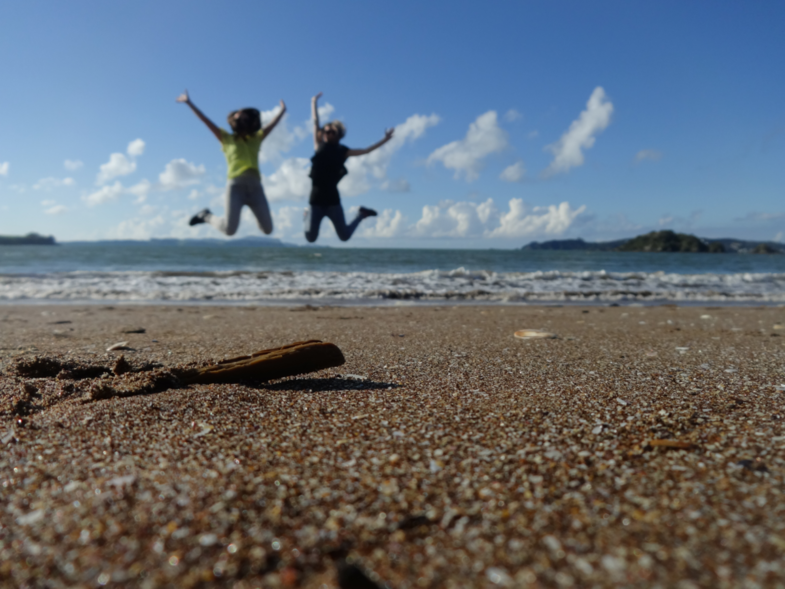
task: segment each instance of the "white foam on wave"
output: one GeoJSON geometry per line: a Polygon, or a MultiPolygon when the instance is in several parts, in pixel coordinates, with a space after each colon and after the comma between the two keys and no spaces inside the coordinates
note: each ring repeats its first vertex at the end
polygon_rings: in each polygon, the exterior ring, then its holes
{"type": "Polygon", "coordinates": [[[590,302],[648,301],[719,302],[754,302],[785,303],[785,273],[694,274],[588,271],[575,272],[543,271],[520,273],[512,272],[474,271],[462,267],[451,270],[427,270],[411,273],[333,272],[302,272],[75,272],[32,275],[0,275],[0,299],[7,302],[28,300],[45,301],[225,301],[229,302],[307,299],[331,299],[364,302],[391,300],[433,301],[450,300],[517,302],[533,301],[590,302]]]}

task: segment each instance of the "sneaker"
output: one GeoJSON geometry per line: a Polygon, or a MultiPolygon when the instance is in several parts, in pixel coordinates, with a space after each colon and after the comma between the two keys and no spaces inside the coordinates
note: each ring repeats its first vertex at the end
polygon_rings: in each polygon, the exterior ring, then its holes
{"type": "Polygon", "coordinates": [[[364,219],[368,217],[377,216],[377,212],[375,210],[367,208],[361,206],[359,209],[359,216],[364,219]]]}
{"type": "Polygon", "coordinates": [[[189,221],[189,225],[192,226],[199,224],[205,223],[208,215],[212,215],[211,214],[210,210],[206,208],[194,215],[189,221]]]}

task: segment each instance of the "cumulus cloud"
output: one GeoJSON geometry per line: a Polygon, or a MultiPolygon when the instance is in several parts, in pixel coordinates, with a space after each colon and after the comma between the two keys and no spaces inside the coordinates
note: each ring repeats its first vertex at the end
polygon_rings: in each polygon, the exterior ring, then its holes
{"type": "Polygon", "coordinates": [[[164,190],[172,190],[186,187],[200,182],[201,178],[205,173],[205,167],[202,165],[197,166],[188,162],[182,158],[171,160],[167,165],[164,170],[159,176],[160,187],[164,190]]]}
{"type": "Polygon", "coordinates": [[[131,157],[137,157],[141,156],[144,152],[145,146],[145,142],[141,139],[138,138],[130,142],[127,148],[127,154],[131,157]]]}
{"type": "Polygon", "coordinates": [[[100,166],[100,170],[96,178],[96,184],[101,185],[118,176],[122,176],[130,174],[136,170],[136,163],[121,153],[112,153],[108,162],[100,166]]]}
{"type": "Polygon", "coordinates": [[[412,235],[426,237],[465,237],[482,235],[486,229],[485,224],[490,220],[494,210],[492,198],[483,203],[443,201],[437,205],[424,205],[421,219],[417,221],[412,230],[412,235]]]}
{"type": "MultiPolygon", "coordinates": [[[[439,123],[440,119],[435,113],[428,116],[416,114],[411,116],[403,123],[396,126],[393,138],[381,147],[367,155],[363,156],[350,158],[346,164],[349,174],[343,178],[339,184],[339,189],[344,196],[351,197],[364,193],[371,188],[373,180],[386,182],[387,169],[394,154],[407,143],[411,143],[423,136],[427,129],[439,123]]],[[[408,183],[404,178],[387,184],[387,190],[404,186],[403,182],[408,188],[408,183]]]]}
{"type": "Polygon", "coordinates": [[[309,175],[310,160],[306,158],[291,158],[284,161],[275,173],[264,177],[263,184],[267,197],[270,201],[295,200],[302,200],[310,194],[311,182],[309,175]]]}
{"type": "Polygon", "coordinates": [[[369,238],[391,238],[401,236],[406,232],[406,219],[400,211],[394,211],[391,209],[386,209],[376,217],[365,221],[362,226],[361,236],[369,238]]]}
{"type": "Polygon", "coordinates": [[[399,210],[385,209],[378,217],[364,222],[358,235],[365,238],[477,238],[524,239],[543,236],[557,236],[563,234],[574,225],[587,207],[572,208],[567,201],[557,205],[530,207],[520,199],[511,199],[508,203],[508,210],[501,212],[490,198],[481,203],[445,200],[436,205],[423,205],[421,218],[411,225],[399,210]]]}
{"type": "Polygon", "coordinates": [[[117,200],[123,193],[124,189],[120,182],[116,181],[112,186],[104,186],[98,190],[88,195],[82,197],[82,200],[90,207],[96,206],[117,200]]]}
{"type": "Polygon", "coordinates": [[[635,159],[636,163],[639,163],[645,160],[658,161],[662,158],[662,153],[656,150],[649,149],[645,149],[640,151],[636,154],[635,159]]]}
{"type": "Polygon", "coordinates": [[[112,232],[113,238],[120,239],[146,240],[161,234],[163,229],[167,228],[169,225],[163,213],[149,219],[135,218],[127,219],[121,222],[112,232]]]}
{"type": "Polygon", "coordinates": [[[395,193],[404,193],[410,191],[410,185],[408,181],[404,178],[399,178],[394,180],[386,180],[381,184],[380,188],[385,191],[395,193]]]}
{"type": "Polygon", "coordinates": [[[519,161],[505,168],[500,175],[500,179],[509,182],[520,182],[523,178],[526,172],[523,162],[519,161]]]}
{"type": "MultiPolygon", "coordinates": [[[[297,126],[290,130],[288,126],[288,121],[289,117],[286,113],[273,131],[268,137],[265,137],[259,154],[259,160],[260,164],[279,161],[282,156],[281,154],[287,152],[308,135],[307,123],[301,126],[297,126]]],[[[267,123],[278,114],[281,108],[280,105],[272,109],[261,113],[263,124],[267,123]]]]}
{"type": "Polygon", "coordinates": [[[128,193],[136,196],[137,198],[135,202],[136,204],[140,204],[146,201],[148,195],[152,187],[151,183],[148,180],[144,179],[135,185],[128,188],[127,191],[128,193]]]}
{"type": "Polygon", "coordinates": [[[507,122],[513,122],[518,120],[522,118],[521,113],[514,109],[509,109],[505,114],[503,119],[507,122]]]}
{"type": "Polygon", "coordinates": [[[71,171],[75,171],[83,167],[83,162],[79,160],[72,160],[66,159],[63,164],[65,169],[71,171]]]}
{"type": "Polygon", "coordinates": [[[99,168],[99,172],[96,178],[96,185],[102,185],[114,178],[130,174],[136,170],[137,165],[135,159],[143,154],[145,146],[145,142],[139,138],[130,142],[127,148],[127,155],[120,153],[111,153],[108,163],[102,164],[99,168]]]}
{"type": "Polygon", "coordinates": [[[51,207],[44,210],[44,213],[48,215],[59,215],[64,213],[68,211],[67,207],[63,205],[56,205],[51,207]]]}
{"type": "Polygon", "coordinates": [[[566,231],[579,215],[585,211],[585,205],[573,210],[567,201],[557,205],[552,205],[545,207],[529,207],[520,199],[514,198],[509,201],[509,211],[501,215],[499,227],[486,234],[490,237],[525,238],[540,234],[553,235],[558,235],[566,231]]]}
{"type": "Polygon", "coordinates": [[[305,209],[301,206],[284,206],[272,212],[273,219],[276,232],[281,235],[290,235],[302,233],[303,229],[303,217],[305,209]]]}
{"type": "Polygon", "coordinates": [[[468,182],[475,180],[479,177],[479,172],[482,168],[482,160],[490,154],[500,152],[508,146],[507,135],[498,125],[497,114],[494,110],[479,116],[470,126],[464,139],[452,142],[437,149],[427,158],[427,163],[441,162],[446,168],[455,170],[454,178],[459,178],[463,175],[468,182]]]}
{"type": "Polygon", "coordinates": [[[546,177],[559,173],[565,172],[584,163],[584,157],[583,150],[591,148],[595,144],[596,136],[609,125],[614,106],[607,100],[603,87],[598,87],[592,92],[585,109],[558,141],[544,148],[554,154],[554,159],[544,172],[546,177]]]}
{"type": "Polygon", "coordinates": [[[3,162],[1,163],[0,164],[0,176],[7,176],[9,171],[10,166],[10,162],[3,162]]]}
{"type": "Polygon", "coordinates": [[[32,185],[34,190],[40,190],[49,191],[55,188],[66,186],[71,186],[75,184],[74,179],[69,177],[62,179],[51,177],[40,179],[36,184],[32,185]]]}

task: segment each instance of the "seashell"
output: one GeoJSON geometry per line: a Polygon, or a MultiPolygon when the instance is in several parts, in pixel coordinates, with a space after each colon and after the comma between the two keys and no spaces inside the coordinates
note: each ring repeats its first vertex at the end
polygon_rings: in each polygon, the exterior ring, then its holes
{"type": "Polygon", "coordinates": [[[106,350],[107,352],[125,350],[130,350],[133,348],[128,347],[128,341],[121,341],[123,342],[118,342],[109,346],[106,350]]]}
{"type": "Polygon", "coordinates": [[[549,339],[557,338],[557,335],[552,333],[538,330],[530,329],[525,329],[514,332],[514,337],[522,339],[549,339]]]}

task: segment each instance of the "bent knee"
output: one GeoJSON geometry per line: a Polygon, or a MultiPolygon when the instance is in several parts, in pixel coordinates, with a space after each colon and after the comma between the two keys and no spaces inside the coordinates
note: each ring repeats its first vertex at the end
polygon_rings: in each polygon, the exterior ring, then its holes
{"type": "Polygon", "coordinates": [[[305,235],[306,240],[311,243],[315,242],[318,236],[307,233],[305,235]]]}

